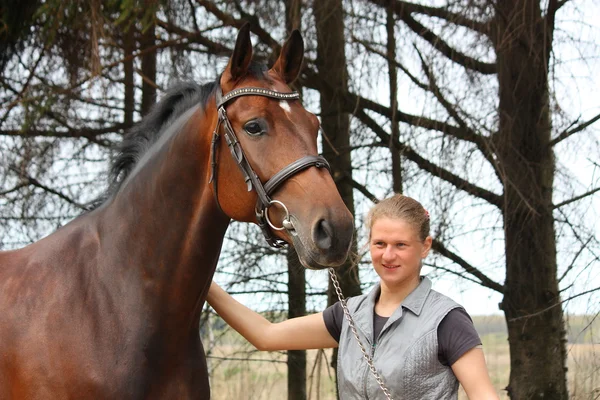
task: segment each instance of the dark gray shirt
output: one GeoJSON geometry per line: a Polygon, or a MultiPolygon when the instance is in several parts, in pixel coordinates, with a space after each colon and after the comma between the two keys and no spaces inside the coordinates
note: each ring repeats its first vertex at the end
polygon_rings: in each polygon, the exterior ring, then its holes
{"type": "MultiPolygon", "coordinates": [[[[451,310],[440,323],[438,327],[438,359],[442,365],[450,366],[469,350],[481,344],[481,341],[470,317],[464,309],[462,307],[451,310]]],[[[339,342],[344,314],[340,303],[338,302],[326,309],[323,313],[324,322],[329,332],[334,339],[339,342]]],[[[377,338],[388,318],[379,316],[374,311],[373,332],[373,337],[377,338]]]]}

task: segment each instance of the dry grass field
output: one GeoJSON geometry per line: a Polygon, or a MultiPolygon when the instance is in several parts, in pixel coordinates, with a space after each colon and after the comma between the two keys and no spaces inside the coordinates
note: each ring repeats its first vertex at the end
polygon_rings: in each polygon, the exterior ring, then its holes
{"type": "MultiPolygon", "coordinates": [[[[210,350],[209,361],[211,376],[212,395],[214,400],[252,400],[285,399],[287,395],[287,370],[285,353],[269,353],[256,351],[235,333],[229,332],[214,343],[227,341],[228,345],[218,344],[210,350]]],[[[600,400],[600,343],[589,343],[568,344],[568,380],[571,400],[600,400]]],[[[480,332],[492,381],[501,399],[508,399],[504,390],[508,382],[510,361],[506,335],[498,332],[490,333],[481,333],[486,330],[481,328],[480,332]]],[[[330,365],[331,351],[315,351],[308,351],[309,380],[308,385],[308,400],[335,400],[335,393],[333,371],[330,365]]],[[[460,400],[468,399],[462,391],[459,395],[460,400]]]]}
{"type": "MultiPolygon", "coordinates": [[[[252,400],[285,399],[287,391],[286,383],[287,375],[286,356],[282,353],[262,353],[253,351],[247,346],[241,345],[236,347],[226,346],[214,350],[210,359],[212,391],[214,400],[252,400]]],[[[586,344],[569,345],[569,386],[572,400],[593,400],[600,399],[600,345],[586,344]]],[[[335,400],[333,371],[329,366],[331,351],[309,351],[309,400],[335,400]]],[[[492,381],[501,399],[508,399],[503,389],[507,384],[509,376],[509,363],[508,344],[504,343],[497,343],[495,338],[484,338],[484,349],[492,381]]],[[[459,399],[467,399],[464,393],[460,393],[459,399]]]]}

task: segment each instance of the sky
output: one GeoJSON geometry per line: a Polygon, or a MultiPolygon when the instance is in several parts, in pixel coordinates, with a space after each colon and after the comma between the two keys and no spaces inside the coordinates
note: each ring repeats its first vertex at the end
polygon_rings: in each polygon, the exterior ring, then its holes
{"type": "MultiPolygon", "coordinates": [[[[556,104],[573,119],[579,118],[580,123],[600,114],[600,9],[598,1],[569,2],[558,14],[557,29],[554,40],[554,58],[561,61],[553,66],[552,90],[556,95],[556,104]]],[[[600,185],[598,166],[593,166],[600,161],[598,147],[587,147],[591,143],[600,143],[600,120],[591,129],[578,135],[587,135],[583,139],[575,137],[556,147],[558,168],[576,178],[569,183],[578,194],[600,185]]],[[[431,277],[435,289],[459,302],[472,315],[502,314],[499,305],[502,295],[450,274],[441,275],[426,265],[422,272],[431,277]]],[[[574,284],[560,295],[564,300],[580,293],[600,286],[600,266],[593,262],[590,267],[570,272],[574,284]]],[[[563,305],[566,312],[573,314],[592,314],[600,312],[600,291],[594,294],[566,301],[563,305]]],[[[456,243],[460,254],[467,254],[471,263],[479,268],[485,268],[486,254],[481,254],[475,242],[456,243]]],[[[588,210],[584,212],[589,216],[590,226],[594,229],[594,220],[600,220],[600,191],[585,203],[588,210]]],[[[307,271],[307,280],[315,285],[324,287],[327,276],[327,271],[307,271]]],[[[428,107],[426,102],[415,101],[402,105],[403,110],[419,115],[424,112],[418,107],[428,107]]],[[[259,307],[263,299],[238,296],[241,301],[250,306],[259,307]]],[[[503,283],[504,270],[485,271],[499,283],[503,283]]],[[[361,270],[361,280],[365,282],[377,279],[370,271],[361,270]]],[[[560,256],[573,249],[565,248],[559,243],[559,264],[570,261],[560,256]]],[[[560,182],[555,195],[555,202],[562,200],[560,182]]],[[[595,223],[596,238],[600,237],[600,224],[595,223]]],[[[498,251],[503,252],[503,243],[499,243],[498,251]]],[[[464,216],[466,223],[474,223],[464,216]]],[[[387,99],[382,99],[381,103],[386,105],[387,99]]]]}
{"type": "MultiPolygon", "coordinates": [[[[555,58],[562,61],[555,66],[554,73],[556,77],[553,88],[556,93],[561,93],[557,103],[573,117],[580,116],[581,121],[585,121],[600,113],[600,2],[596,0],[569,2],[558,16],[559,21],[554,46],[555,58]]],[[[451,297],[461,304],[473,315],[502,314],[497,305],[501,300],[501,296],[477,285],[451,275],[438,276],[432,269],[426,266],[422,272],[431,276],[436,290],[451,297]]],[[[600,156],[596,148],[590,149],[583,147],[570,154],[562,154],[563,147],[558,147],[560,167],[570,172],[579,182],[573,185],[583,192],[588,187],[599,184],[598,173],[590,161],[600,162],[600,156]]],[[[565,292],[563,299],[585,290],[600,286],[600,266],[594,265],[585,271],[581,271],[577,277],[574,287],[565,292]]],[[[600,311],[600,294],[571,300],[565,305],[568,312],[580,314],[600,311]]],[[[472,243],[458,243],[462,254],[469,254],[471,262],[479,267],[485,264],[472,243]]],[[[600,220],[600,193],[596,193],[589,209],[590,220],[600,220]]],[[[323,286],[328,277],[326,271],[308,271],[307,278],[323,286]]],[[[421,107],[428,106],[425,102],[413,101],[411,110],[411,103],[402,103],[403,110],[417,114],[422,113],[421,107]]],[[[600,140],[600,120],[594,127],[583,134],[600,140]]],[[[364,281],[374,280],[373,275],[363,271],[364,281]]],[[[502,283],[502,271],[495,271],[495,279],[502,283]]],[[[596,225],[597,237],[600,237],[600,227],[596,225]]],[[[248,299],[248,306],[258,301],[248,299]]],[[[383,105],[388,100],[382,100],[383,105]]]]}
{"type": "MultiPolygon", "coordinates": [[[[554,58],[561,61],[554,66],[553,90],[556,95],[557,104],[573,118],[579,117],[581,122],[586,121],[600,114],[600,5],[598,1],[569,2],[557,15],[557,29],[554,39],[554,58]]],[[[591,129],[582,134],[588,138],[573,137],[556,147],[558,168],[569,171],[580,182],[569,182],[576,188],[576,192],[583,193],[593,187],[599,187],[598,167],[592,164],[600,162],[598,147],[587,147],[586,144],[600,141],[600,120],[591,129]],[[563,150],[568,146],[575,151],[568,154],[563,150]]],[[[446,275],[434,279],[434,288],[462,304],[472,315],[501,314],[498,305],[502,299],[501,295],[456,277],[446,275]]],[[[600,266],[596,261],[589,269],[577,271],[573,287],[566,290],[562,295],[563,300],[589,289],[600,287],[600,266]]],[[[578,314],[600,313],[600,292],[595,295],[586,296],[568,301],[564,304],[566,312],[578,314]]],[[[596,193],[587,207],[590,221],[600,220],[600,193],[596,193]]],[[[600,237],[600,224],[595,223],[596,237],[600,237]]],[[[462,248],[469,249],[474,247],[472,243],[465,243],[462,248]]],[[[556,203],[560,198],[560,191],[555,191],[556,203]]],[[[474,265],[483,265],[475,259],[471,259],[474,265]]],[[[474,250],[466,251],[470,255],[476,253],[474,250]]],[[[424,273],[432,272],[425,266],[424,273]]],[[[559,263],[569,261],[559,259],[559,263]]]]}

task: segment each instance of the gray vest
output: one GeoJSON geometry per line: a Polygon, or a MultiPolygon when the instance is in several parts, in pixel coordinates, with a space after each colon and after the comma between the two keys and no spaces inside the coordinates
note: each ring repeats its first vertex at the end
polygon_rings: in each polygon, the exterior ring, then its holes
{"type": "MultiPolygon", "coordinates": [[[[353,318],[361,341],[366,350],[371,354],[376,368],[382,377],[394,400],[413,400],[430,399],[434,400],[457,399],[459,383],[450,367],[442,365],[438,359],[438,343],[437,328],[442,319],[453,309],[459,307],[453,300],[431,289],[431,280],[422,276],[420,285],[406,297],[401,306],[396,309],[383,328],[373,346],[373,317],[375,301],[380,291],[379,284],[368,294],[348,299],[348,307],[353,318]]],[[[339,344],[337,371],[338,385],[341,400],[356,399],[387,399],[369,369],[346,319],[344,319],[339,344]]]]}

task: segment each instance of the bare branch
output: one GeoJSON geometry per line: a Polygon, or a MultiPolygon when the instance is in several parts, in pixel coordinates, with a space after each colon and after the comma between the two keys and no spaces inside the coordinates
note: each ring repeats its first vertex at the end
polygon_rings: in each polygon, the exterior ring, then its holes
{"type": "Polygon", "coordinates": [[[372,193],[368,190],[366,186],[365,186],[353,179],[347,174],[343,174],[345,175],[340,179],[336,179],[336,181],[344,179],[348,181],[352,187],[356,189],[375,204],[379,202],[379,199],[372,193]]]}
{"type": "MultiPolygon", "coordinates": [[[[465,140],[475,144],[482,154],[491,165],[499,179],[500,177],[499,172],[489,142],[486,137],[478,134],[470,128],[460,117],[449,102],[444,98],[428,68],[425,72],[430,79],[430,85],[420,81],[415,77],[401,64],[393,60],[396,66],[402,70],[416,85],[422,89],[433,93],[440,102],[448,111],[453,118],[459,123],[460,127],[455,127],[451,125],[438,121],[429,120],[422,117],[418,117],[403,113],[398,110],[395,112],[402,115],[401,121],[417,126],[433,129],[440,128],[442,132],[461,140],[465,140]]],[[[369,45],[363,41],[357,40],[357,42],[364,46],[366,49],[387,59],[387,55],[369,45]]],[[[372,107],[366,107],[378,112],[388,114],[384,107],[380,107],[376,110],[372,107]]],[[[360,102],[367,103],[366,99],[360,98],[360,102]]],[[[426,68],[426,64],[422,65],[426,68]]],[[[393,112],[389,111],[390,115],[393,112]]]]}
{"type": "Polygon", "coordinates": [[[559,283],[565,278],[572,269],[574,266],[576,261],[586,248],[588,244],[592,241],[593,237],[594,236],[590,236],[586,242],[582,244],[579,250],[578,250],[570,264],[558,280],[559,283]]]}
{"type": "Polygon", "coordinates": [[[42,130],[38,129],[16,130],[0,130],[0,135],[5,136],[10,136],[33,137],[38,136],[45,137],[68,138],[94,138],[106,134],[116,132],[120,132],[125,128],[124,124],[118,124],[109,127],[94,129],[79,129],[57,130],[42,130]]]}
{"type": "Polygon", "coordinates": [[[431,7],[425,7],[397,0],[393,3],[389,0],[369,0],[373,3],[382,6],[387,7],[392,3],[394,11],[403,22],[414,32],[429,43],[438,51],[449,59],[468,69],[474,70],[483,74],[494,74],[498,71],[495,63],[486,63],[473,58],[453,48],[444,40],[413,18],[411,14],[415,12],[421,12],[427,14],[435,12],[437,17],[444,18],[451,22],[461,21],[461,26],[466,26],[479,32],[487,34],[488,30],[485,25],[461,17],[442,9],[435,9],[431,7]]]}
{"type": "Polygon", "coordinates": [[[404,14],[416,13],[443,19],[456,25],[468,28],[485,35],[489,35],[489,23],[483,23],[466,18],[464,15],[451,12],[447,8],[439,7],[433,7],[416,4],[398,0],[370,0],[371,3],[386,7],[392,6],[396,14],[401,17],[404,14]]]}
{"type": "Polygon", "coordinates": [[[514,321],[526,318],[534,317],[544,313],[550,310],[555,307],[574,299],[594,292],[596,291],[600,291],[600,286],[592,289],[579,293],[564,300],[558,302],[552,305],[545,308],[538,312],[517,317],[510,319],[510,321],[514,321]]]}
{"type": "MultiPolygon", "coordinates": [[[[458,127],[440,121],[434,120],[420,116],[411,115],[397,110],[396,113],[399,121],[407,123],[411,125],[438,131],[462,140],[466,140],[484,148],[482,136],[478,135],[471,131],[465,131],[458,127]]],[[[362,97],[349,93],[348,94],[349,103],[353,105],[357,104],[365,108],[376,112],[386,117],[390,118],[392,113],[389,108],[362,97]]]]}
{"type": "Polygon", "coordinates": [[[600,191],[600,187],[591,190],[587,192],[575,197],[564,201],[553,206],[553,210],[564,206],[582,199],[595,193],[599,191],[600,191]]]}
{"type": "Polygon", "coordinates": [[[572,135],[581,131],[593,124],[600,119],[600,114],[599,114],[587,121],[578,125],[577,127],[563,131],[563,132],[549,142],[549,146],[553,146],[572,135]]]}
{"type": "Polygon", "coordinates": [[[38,180],[32,177],[26,177],[28,183],[33,186],[37,187],[47,192],[55,195],[68,203],[73,205],[83,210],[89,209],[84,205],[77,202],[68,196],[39,182],[38,180]]]}
{"type": "Polygon", "coordinates": [[[98,137],[107,133],[118,132],[122,132],[124,128],[120,128],[119,126],[113,126],[111,127],[96,129],[83,129],[53,130],[49,130],[29,129],[25,131],[21,130],[0,130],[0,136],[25,137],[44,137],[61,138],[82,139],[86,139],[94,143],[103,147],[109,147],[114,144],[110,141],[98,137]]]}
{"type": "Polygon", "coordinates": [[[438,265],[434,263],[424,263],[424,265],[427,265],[439,271],[445,272],[456,276],[462,279],[463,280],[468,281],[474,283],[478,285],[481,285],[480,281],[473,277],[467,274],[463,271],[457,271],[450,268],[438,265]]]}
{"type": "MultiPolygon", "coordinates": [[[[148,47],[135,53],[103,66],[99,71],[90,74],[72,85],[68,87],[54,89],[56,94],[67,94],[98,77],[103,75],[109,70],[123,63],[150,53],[154,52],[159,49],[167,48],[193,42],[199,43],[203,45],[211,45],[218,49],[227,49],[225,46],[218,45],[214,42],[207,40],[198,32],[189,32],[188,35],[177,38],[160,42],[154,46],[148,47]]],[[[14,107],[15,104],[39,101],[44,95],[37,95],[32,97],[14,100],[7,107],[14,107]]],[[[226,52],[230,53],[229,48],[226,52]]]]}
{"type": "MultiPolygon", "coordinates": [[[[420,81],[403,65],[396,60],[387,60],[389,61],[393,62],[395,66],[404,72],[414,84],[425,91],[429,91],[429,88],[427,84],[420,81]]],[[[380,56],[386,60],[388,59],[387,55],[381,51],[375,48],[369,44],[367,42],[353,36],[352,38],[354,42],[359,43],[369,51],[380,56]]]]}
{"type": "MultiPolygon", "coordinates": [[[[427,160],[421,156],[411,148],[397,141],[393,141],[393,145],[399,151],[408,159],[416,163],[422,169],[437,177],[446,181],[459,189],[464,191],[475,197],[483,199],[502,210],[503,208],[502,197],[492,192],[475,185],[443,168],[427,160]]],[[[361,109],[355,115],[381,139],[383,147],[388,147],[387,145],[390,141],[390,136],[371,118],[361,109]]]]}
{"type": "Polygon", "coordinates": [[[433,241],[432,248],[437,252],[455,263],[463,268],[465,272],[477,278],[482,286],[489,288],[499,293],[504,293],[504,286],[492,280],[479,270],[470,264],[465,260],[459,256],[455,253],[446,248],[440,241],[434,239],[433,241]]]}
{"type": "Polygon", "coordinates": [[[3,191],[0,192],[0,196],[4,196],[10,193],[17,191],[22,188],[28,185],[27,183],[21,183],[10,189],[3,191]]]}
{"type": "Polygon", "coordinates": [[[432,45],[438,51],[451,60],[466,68],[485,74],[494,74],[498,71],[495,63],[490,63],[482,62],[466,55],[465,54],[454,49],[438,36],[410,16],[404,16],[403,20],[412,30],[432,45]]]}
{"type": "MultiPolygon", "coordinates": [[[[558,208],[558,212],[562,215],[564,219],[561,220],[557,218],[555,220],[566,224],[570,229],[572,233],[579,243],[584,243],[584,239],[579,232],[576,224],[572,223],[568,217],[563,210],[559,209],[558,208]]],[[[588,247],[587,250],[594,256],[596,260],[600,260],[600,255],[595,253],[595,252],[592,247],[588,247]]]]}
{"type": "Polygon", "coordinates": [[[31,82],[33,77],[35,76],[35,72],[37,68],[42,60],[47,50],[48,45],[45,45],[40,52],[37,59],[34,63],[32,68],[30,69],[30,73],[20,92],[17,97],[17,101],[13,101],[7,106],[6,111],[0,120],[0,126],[4,124],[8,117],[11,111],[18,103],[18,102],[26,92],[31,82]]]}
{"type": "Polygon", "coordinates": [[[423,70],[429,81],[429,91],[434,94],[439,103],[445,108],[448,113],[458,124],[463,131],[468,132],[470,137],[480,137],[480,139],[475,143],[484,157],[490,164],[499,180],[502,180],[498,166],[494,158],[494,155],[490,148],[489,141],[484,137],[479,135],[469,127],[466,121],[461,117],[454,104],[451,104],[444,96],[441,89],[437,84],[437,80],[418,49],[416,50],[420,59],[423,70]]]}
{"type": "Polygon", "coordinates": [[[156,82],[151,79],[146,75],[143,72],[140,68],[136,68],[135,70],[138,75],[142,78],[142,81],[149,85],[151,87],[160,91],[164,91],[164,88],[160,87],[156,82]]]}
{"type": "Polygon", "coordinates": [[[250,30],[258,36],[260,40],[274,50],[280,49],[280,45],[260,24],[259,20],[256,16],[241,12],[243,18],[237,19],[230,15],[220,10],[214,3],[214,1],[204,0],[197,0],[197,3],[203,6],[208,11],[214,15],[226,25],[241,28],[245,22],[250,22],[250,30]]]}

